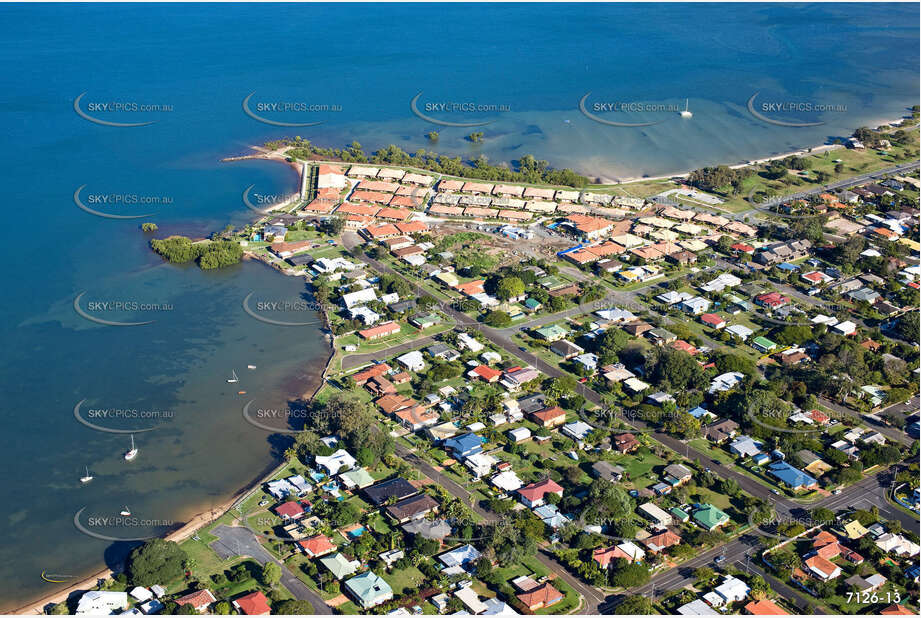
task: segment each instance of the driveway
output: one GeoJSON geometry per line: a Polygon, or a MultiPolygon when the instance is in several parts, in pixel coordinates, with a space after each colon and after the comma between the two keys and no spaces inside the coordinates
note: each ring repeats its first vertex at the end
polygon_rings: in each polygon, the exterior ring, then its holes
{"type": "Polygon", "coordinates": [[[281,568],[281,583],[295,598],[309,602],[313,608],[314,614],[332,615],[332,610],[325,603],[322,598],[291,572],[285,564],[275,559],[259,542],[256,536],[247,528],[221,525],[210,532],[219,539],[209,545],[222,560],[239,556],[248,556],[263,566],[270,561],[278,564],[281,568]]]}

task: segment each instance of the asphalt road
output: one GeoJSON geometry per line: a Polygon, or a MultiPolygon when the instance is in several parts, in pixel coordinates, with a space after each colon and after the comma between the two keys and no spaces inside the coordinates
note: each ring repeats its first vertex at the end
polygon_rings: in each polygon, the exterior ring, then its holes
{"type": "MultiPolygon", "coordinates": [[[[872,172],[867,173],[845,179],[805,191],[789,195],[784,195],[784,201],[792,201],[798,199],[803,199],[810,196],[843,188],[855,186],[863,182],[885,178],[886,176],[909,171],[919,167],[919,162],[915,161],[872,172]]],[[[736,218],[740,218],[758,212],[765,212],[758,208],[753,208],[746,211],[736,213],[736,218]]]]}
{"type": "Polygon", "coordinates": [[[262,565],[270,561],[278,564],[281,568],[281,584],[290,591],[295,598],[309,602],[313,608],[315,614],[322,615],[333,615],[332,609],[326,605],[322,598],[293,574],[285,564],[275,559],[259,542],[253,532],[244,527],[234,527],[221,525],[210,532],[219,538],[209,545],[222,560],[238,556],[247,556],[262,565]]]}

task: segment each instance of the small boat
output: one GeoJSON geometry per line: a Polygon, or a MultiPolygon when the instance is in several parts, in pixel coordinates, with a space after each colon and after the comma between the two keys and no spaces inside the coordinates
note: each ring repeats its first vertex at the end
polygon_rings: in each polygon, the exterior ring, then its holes
{"type": "Polygon", "coordinates": [[[126,517],[131,516],[131,514],[130,510],[128,506],[125,506],[124,508],[119,514],[126,517]]]}
{"type": "Polygon", "coordinates": [[[239,391],[238,390],[238,395],[243,395],[247,393],[247,391],[243,390],[239,391]]]}
{"type": "Polygon", "coordinates": [[[250,370],[255,370],[257,368],[256,365],[251,365],[253,364],[247,365],[247,367],[250,370]]]}
{"type": "Polygon", "coordinates": [[[131,461],[135,459],[139,452],[139,451],[135,446],[133,435],[131,433],[131,447],[124,455],[124,459],[127,461],[131,461]]]}
{"type": "Polygon", "coordinates": [[[234,370],[232,370],[232,377],[229,379],[227,379],[227,383],[236,383],[240,380],[234,370]]]}
{"type": "Polygon", "coordinates": [[[683,118],[689,118],[693,116],[693,113],[689,111],[689,99],[686,99],[686,109],[680,112],[680,116],[683,118]]]}
{"type": "Polygon", "coordinates": [[[80,478],[80,482],[84,484],[89,482],[93,480],[94,477],[88,473],[88,467],[86,467],[86,471],[85,476],[84,476],[80,478]]]}

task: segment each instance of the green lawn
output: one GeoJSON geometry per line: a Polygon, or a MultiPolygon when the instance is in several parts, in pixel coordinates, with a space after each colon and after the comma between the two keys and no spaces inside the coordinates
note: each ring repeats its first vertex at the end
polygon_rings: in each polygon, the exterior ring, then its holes
{"type": "Polygon", "coordinates": [[[390,585],[394,592],[395,598],[404,594],[410,594],[424,587],[426,582],[425,576],[416,567],[412,566],[405,569],[395,569],[393,572],[381,574],[381,577],[390,585]]]}

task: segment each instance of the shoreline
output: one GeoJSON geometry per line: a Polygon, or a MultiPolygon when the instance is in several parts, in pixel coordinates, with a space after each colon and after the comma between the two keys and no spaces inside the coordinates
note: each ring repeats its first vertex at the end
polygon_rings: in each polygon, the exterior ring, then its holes
{"type": "MultiPolygon", "coordinates": [[[[159,538],[179,543],[188,539],[200,530],[227,514],[238,502],[276,474],[280,468],[287,465],[287,461],[272,460],[256,478],[237,490],[228,498],[212,508],[195,513],[180,527],[159,538]]],[[[103,580],[112,579],[117,573],[109,568],[104,568],[56,592],[46,594],[38,599],[11,610],[10,614],[23,615],[37,614],[44,615],[44,606],[66,601],[73,593],[92,590],[103,580]]],[[[297,396],[306,401],[311,400],[322,388],[325,383],[325,377],[335,353],[335,345],[324,336],[324,340],[329,346],[329,353],[320,372],[308,376],[307,389],[297,396]]]]}
{"type": "MultiPolygon", "coordinates": [[[[159,538],[179,543],[188,539],[201,529],[227,514],[239,500],[245,497],[277,473],[288,462],[284,461],[278,463],[274,460],[267,464],[266,471],[260,474],[252,481],[233,492],[231,496],[219,504],[206,510],[196,512],[180,527],[159,538]]],[[[110,568],[106,567],[87,576],[61,590],[49,593],[9,611],[11,614],[24,615],[36,614],[43,615],[46,605],[64,602],[74,593],[91,590],[99,585],[100,581],[113,578],[117,573],[110,568]]],[[[324,336],[323,340],[329,350],[321,371],[308,373],[305,390],[298,389],[291,394],[306,401],[312,400],[325,384],[326,374],[335,355],[335,346],[334,339],[324,336]]],[[[224,158],[220,161],[249,160],[266,160],[282,162],[288,165],[296,172],[298,179],[298,188],[293,195],[299,195],[303,179],[300,165],[295,162],[289,161],[278,151],[269,151],[259,146],[250,146],[260,154],[224,158]]],[[[323,315],[324,325],[321,331],[325,329],[328,320],[323,315]]],[[[274,268],[270,269],[281,275],[285,273],[274,268]]]]}
{"type": "MultiPolygon", "coordinates": [[[[725,164],[731,169],[740,169],[786,158],[790,156],[798,156],[816,154],[846,148],[844,144],[826,144],[815,146],[808,146],[787,152],[749,160],[743,163],[733,164],[725,164]]],[[[601,184],[619,185],[647,181],[668,180],[674,178],[687,178],[693,170],[686,170],[677,173],[655,176],[631,176],[619,179],[597,176],[602,180],[601,184]]],[[[877,128],[904,122],[911,119],[911,116],[904,116],[899,118],[891,120],[874,121],[865,126],[873,126],[877,128]]]]}
{"type": "MultiPolygon", "coordinates": [[[[269,471],[236,491],[226,500],[217,506],[195,514],[179,528],[160,538],[178,543],[188,539],[201,529],[227,514],[240,499],[246,496],[268,479],[275,475],[280,467],[287,465],[284,461],[276,465],[269,464],[269,471]]],[[[12,610],[12,614],[24,615],[33,613],[43,615],[45,606],[65,601],[74,593],[93,589],[103,580],[111,579],[116,574],[111,568],[104,568],[63,589],[43,596],[12,610]]],[[[294,195],[299,195],[303,182],[303,166],[295,161],[289,161],[284,152],[287,148],[269,150],[261,146],[249,145],[256,153],[222,158],[221,163],[243,160],[263,160],[283,163],[293,169],[299,180],[294,195]]],[[[733,169],[739,169],[793,156],[826,152],[844,148],[844,144],[823,144],[727,166],[733,169]]],[[[306,401],[312,400],[322,388],[336,352],[334,338],[324,336],[324,341],[330,350],[321,371],[307,378],[316,385],[301,394],[300,398],[306,401]]],[[[596,176],[600,182],[595,184],[623,185],[647,181],[669,180],[675,178],[686,178],[693,170],[655,177],[644,176],[613,179],[596,176]]],[[[905,121],[904,117],[896,120],[880,122],[876,127],[905,121]]],[[[281,274],[285,273],[272,268],[281,274]]]]}

